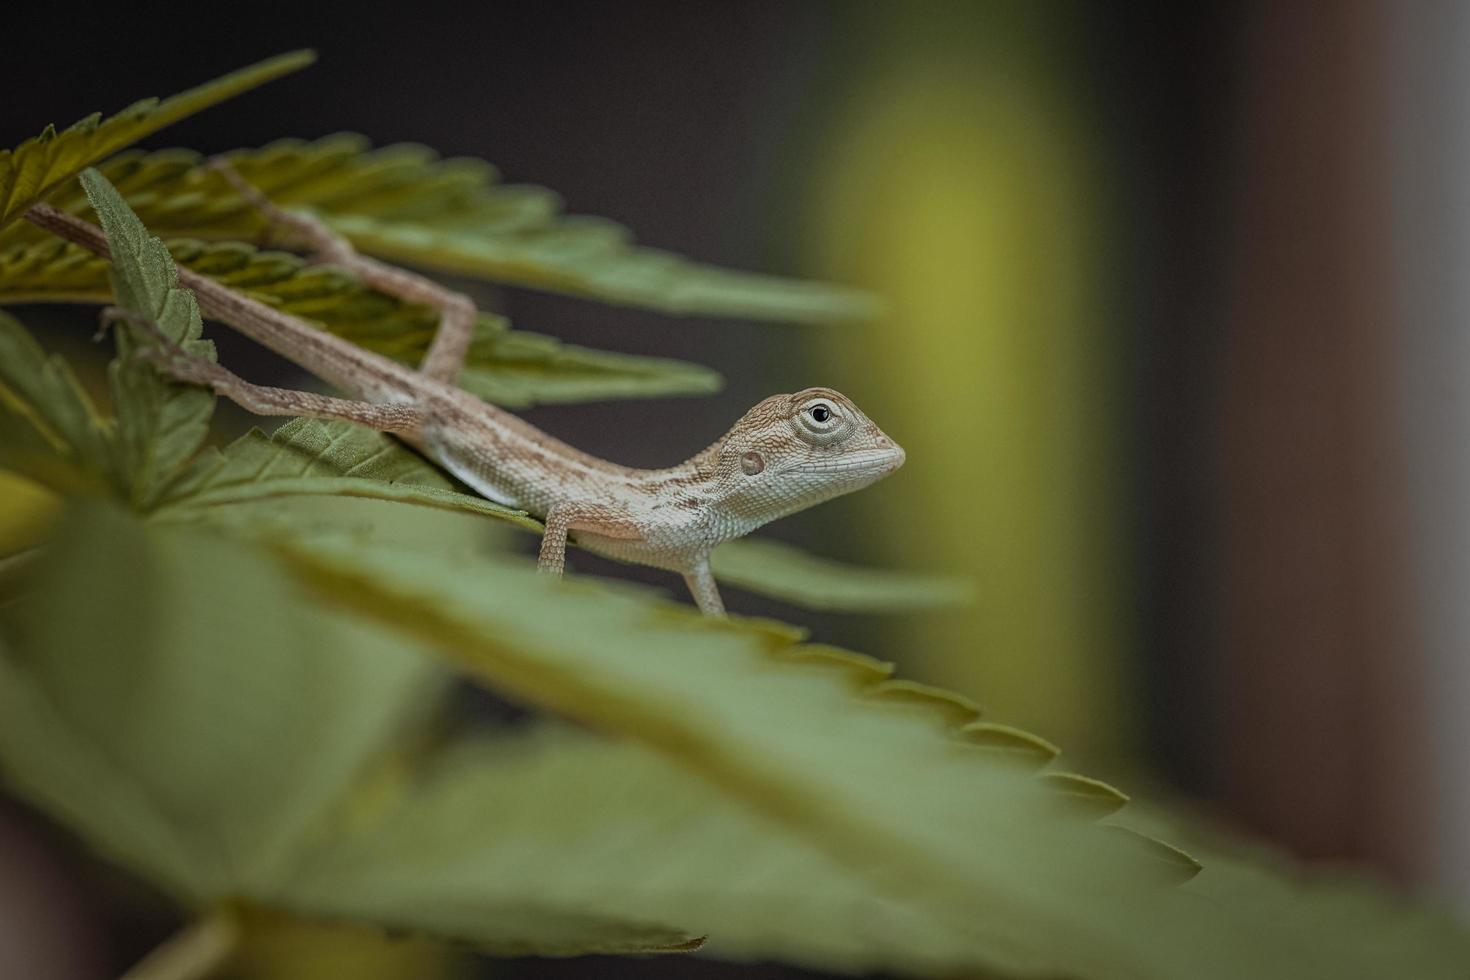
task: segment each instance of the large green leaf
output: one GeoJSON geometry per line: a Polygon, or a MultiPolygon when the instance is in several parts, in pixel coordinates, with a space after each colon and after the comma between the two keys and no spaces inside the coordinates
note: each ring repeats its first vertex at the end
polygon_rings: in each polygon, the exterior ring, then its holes
{"type": "MultiPolygon", "coordinates": [[[[310,265],[292,253],[259,250],[242,242],[205,243],[192,239],[176,239],[168,243],[175,262],[378,352],[414,366],[420,362],[437,326],[437,312],[421,305],[406,303],[367,288],[351,276],[331,266],[310,265]]],[[[510,330],[504,318],[482,313],[459,385],[499,404],[518,408],[538,403],[700,394],[718,390],[722,381],[715,371],[689,362],[592,350],[531,333],[510,330]]],[[[35,302],[111,302],[106,261],[79,247],[52,237],[0,249],[0,303],[35,302]]]]}
{"type": "Polygon", "coordinates": [[[9,785],[106,855],[195,906],[242,897],[280,909],[458,936],[506,953],[673,948],[706,931],[717,955],[795,961],[828,968],[952,975],[999,965],[1020,973],[1098,978],[1458,978],[1470,949],[1464,930],[1448,919],[1399,906],[1362,885],[1294,880],[1241,857],[1210,853],[1204,873],[1182,889],[1147,886],[1147,856],[1048,804],[1043,784],[1022,778],[976,723],[953,730],[973,709],[916,686],[894,686],[881,665],[829,649],[794,646],[770,630],[672,614],[637,592],[555,587],[515,568],[478,564],[450,539],[425,543],[433,559],[344,544],[311,545],[285,544],[286,566],[243,542],[175,529],[142,529],[131,516],[93,507],[69,521],[24,601],[0,614],[0,769],[9,785]],[[438,686],[434,672],[367,619],[408,628],[506,689],[626,734],[618,744],[560,730],[513,743],[453,742],[427,755],[401,751],[438,686]],[[314,605],[292,581],[303,567],[317,594],[378,612],[346,618],[314,605]],[[951,850],[956,866],[941,874],[922,855],[951,850]],[[957,885],[982,872],[996,889],[957,885]]]}
{"type": "Polygon", "coordinates": [[[310,64],[315,56],[311,51],[297,51],[263,61],[161,101],[152,98],[139,101],[104,120],[95,113],[58,132],[53,125],[12,149],[0,151],[0,227],[10,223],[34,203],[90,165],[113,154],[149,134],[208,107],[310,64]]]}
{"type": "Polygon", "coordinates": [[[831,860],[864,877],[941,929],[956,929],[980,962],[1015,973],[1103,978],[1379,978],[1408,963],[1414,977],[1459,977],[1470,954],[1470,935],[1449,920],[1404,910],[1379,898],[1344,897],[1235,860],[1175,889],[1146,884],[1151,856],[1175,867],[1179,858],[1131,835],[1111,837],[1051,804],[1041,791],[1055,782],[1086,797],[1085,812],[1099,796],[1081,778],[1021,779],[993,754],[966,745],[973,709],[924,688],[881,680],[887,673],[854,656],[803,647],[757,626],[711,621],[657,607],[640,595],[553,584],[516,568],[393,549],[292,539],[277,546],[321,597],[431,644],[483,683],[646,745],[752,811],[781,824],[831,860]]]}
{"type": "MultiPolygon", "coordinates": [[[[135,357],[137,337],[149,344],[155,343],[146,329],[117,328],[118,356],[108,368],[123,459],[134,506],[146,509],[152,506],[198,451],[206,437],[216,398],[207,388],[170,382],[151,365],[135,357]]],[[[214,345],[202,338],[202,319],[193,293],[177,285],[177,270],[163,242],[149,234],[111,185],[93,169],[82,173],[82,181],[106,232],[112,261],[110,279],[118,308],[159,331],[172,344],[197,357],[215,361],[214,345]]]]}
{"type": "MultiPolygon", "coordinates": [[[[477,160],[440,160],[424,147],[403,145],[372,150],[361,136],[337,135],[311,143],[288,141],[228,155],[238,172],[279,204],[314,210],[366,252],[401,262],[674,313],[817,321],[843,320],[871,316],[876,306],[866,293],[831,285],[717,268],[632,244],[625,229],[601,219],[562,216],[558,197],[543,188],[499,184],[494,169],[477,160]]],[[[102,168],[153,231],[166,237],[266,242],[268,226],[217,174],[200,170],[198,156],[181,151],[120,156],[102,168]]],[[[37,239],[36,231],[17,227],[0,236],[0,252],[37,239]]],[[[56,206],[74,211],[82,202],[63,193],[50,198],[56,206]]]]}
{"type": "Polygon", "coordinates": [[[561,588],[517,568],[461,559],[452,563],[407,551],[303,541],[299,536],[279,546],[323,596],[435,645],[486,684],[602,728],[647,742],[759,811],[798,829],[840,861],[883,879],[945,921],[966,922],[993,966],[1066,969],[1104,956],[1135,971],[1097,974],[1136,976],[1149,958],[1118,951],[1109,937],[1121,924],[1109,919],[1126,901],[1101,914],[1080,896],[1104,887],[1149,905],[1153,878],[1141,860],[1059,804],[1062,798],[976,746],[950,724],[973,721],[973,707],[920,687],[884,680],[862,659],[799,647],[771,632],[658,608],[639,594],[607,594],[584,583],[561,588]]]}
{"type": "Polygon", "coordinates": [[[100,415],[62,357],[46,354],[19,322],[0,310],[0,465],[25,474],[55,490],[68,491],[88,482],[117,481],[115,433],[113,423],[100,415]]]}

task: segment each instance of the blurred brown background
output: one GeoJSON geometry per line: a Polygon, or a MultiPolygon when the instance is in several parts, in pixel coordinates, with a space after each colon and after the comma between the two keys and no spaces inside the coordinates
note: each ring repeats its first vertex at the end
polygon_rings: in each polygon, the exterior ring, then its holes
{"type": "MultiPolygon", "coordinates": [[[[901,477],[770,531],[830,555],[971,574],[982,587],[975,609],[906,623],[812,616],[742,595],[731,608],[810,623],[819,637],[904,661],[907,671],[980,698],[997,718],[1035,727],[1096,768],[1201,799],[1211,811],[1307,857],[1362,862],[1403,883],[1470,900],[1470,776],[1466,766],[1470,557],[1466,314],[1470,312],[1470,6],[1381,0],[1290,4],[834,3],[417,4],[382,13],[294,5],[289,17],[241,7],[229,16],[149,15],[83,5],[10,39],[8,96],[0,104],[4,143],[152,94],[166,94],[279,50],[316,46],[319,65],[147,140],[208,151],[347,130],[492,160],[508,178],[555,187],[574,211],[615,217],[648,243],[728,266],[842,279],[883,291],[891,313],[878,324],[824,329],[687,320],[516,291],[477,293],[521,326],[595,346],[688,358],[717,367],[730,383],[717,398],[532,410],[533,420],[585,449],[633,464],[662,465],[710,442],[745,406],[774,391],[828,383],[847,391],[910,451],[901,477]]],[[[64,976],[102,977],[140,956],[170,923],[94,900],[73,860],[38,820],[4,809],[0,947],[72,949],[64,976]]],[[[496,976],[735,976],[738,968],[681,960],[497,964],[496,976]]],[[[264,353],[219,330],[223,359],[253,378],[285,372],[264,353]]]]}

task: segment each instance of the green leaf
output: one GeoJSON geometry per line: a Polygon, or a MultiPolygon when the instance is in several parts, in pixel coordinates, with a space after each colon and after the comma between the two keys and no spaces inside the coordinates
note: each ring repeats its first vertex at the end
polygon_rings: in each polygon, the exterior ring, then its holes
{"type": "MultiPolygon", "coordinates": [[[[215,393],[201,387],[171,382],[150,365],[134,357],[134,337],[149,337],[146,331],[117,328],[118,356],[108,368],[123,456],[134,506],[144,509],[151,507],[197,452],[206,437],[215,402],[215,393]]],[[[193,293],[177,285],[177,268],[164,244],[148,232],[111,185],[95,169],[83,172],[82,181],[107,235],[112,261],[110,278],[116,303],[123,311],[157,328],[173,343],[192,355],[215,361],[214,345],[202,339],[202,319],[193,293]]]]}
{"type": "Polygon", "coordinates": [[[723,583],[810,609],[856,612],[896,612],[920,610],[966,603],[973,595],[973,584],[961,579],[908,572],[861,567],[814,556],[789,545],[767,539],[749,537],[727,543],[716,549],[711,558],[714,574],[723,583]]]}
{"type": "Polygon", "coordinates": [[[311,51],[298,51],[268,59],[159,102],[156,98],[139,101],[103,121],[97,112],[58,132],[54,126],[48,126],[42,133],[9,150],[0,150],[0,227],[10,223],[34,203],[90,165],[179,120],[271,80],[309,65],[316,57],[311,51]]]}
{"type": "Polygon", "coordinates": [[[522,512],[452,489],[453,484],[423,459],[382,433],[347,422],[295,418],[268,436],[256,428],[223,450],[208,450],[188,473],[172,487],[157,513],[164,518],[191,518],[215,507],[306,495],[333,495],[373,498],[498,518],[531,530],[540,530],[541,524],[522,512]]]}
{"type": "MultiPolygon", "coordinates": [[[[967,925],[995,968],[1065,970],[1099,955],[1121,923],[1107,921],[1126,901],[1100,911],[1079,897],[1102,887],[1151,906],[1153,872],[1062,806],[1043,784],[1023,777],[988,752],[968,752],[949,718],[973,719],[973,709],[914,685],[888,697],[891,682],[868,683],[863,665],[789,657],[790,641],[768,631],[659,608],[639,594],[609,594],[582,582],[560,588],[517,568],[458,559],[451,570],[438,557],[296,538],[278,545],[323,597],[434,645],[484,684],[611,732],[646,742],[768,817],[782,820],[852,868],[879,875],[931,914],[967,925]]],[[[1126,958],[1133,977],[1146,958],[1126,958]]]]}
{"type": "MultiPolygon", "coordinates": [[[[437,327],[438,313],[425,306],[403,302],[367,288],[349,274],[330,266],[310,265],[291,253],[264,251],[239,242],[208,244],[192,239],[177,239],[167,243],[176,262],[375,351],[412,365],[419,364],[437,327]]],[[[497,404],[520,408],[538,403],[701,394],[719,390],[722,378],[708,368],[675,360],[599,351],[562,343],[546,336],[510,330],[505,318],[482,313],[459,385],[497,404]]],[[[108,302],[107,262],[76,246],[53,238],[16,244],[0,253],[0,302],[108,302]]]]}
{"type": "Polygon", "coordinates": [[[86,484],[115,479],[115,432],[112,423],[100,415],[62,357],[46,355],[24,327],[10,316],[0,311],[0,466],[16,470],[57,491],[73,491],[86,484]]]}
{"type": "Polygon", "coordinates": [[[443,681],[441,673],[402,643],[357,621],[303,606],[275,563],[223,539],[147,534],[133,518],[96,506],[66,523],[50,548],[30,599],[5,609],[12,650],[0,658],[0,767],[12,789],[46,809],[104,854],[190,904],[205,905],[233,896],[267,898],[287,879],[355,778],[416,720],[443,681]]]}
{"type": "MultiPolygon", "coordinates": [[[[939,930],[965,936],[965,954],[988,968],[1024,974],[1109,978],[1299,978],[1459,977],[1470,954],[1470,934],[1447,919],[1309,885],[1226,856],[1217,874],[1212,853],[1203,872],[1185,887],[1165,888],[1147,882],[1186,876],[1193,861],[1138,835],[1125,807],[1122,828],[1084,823],[1057,798],[1078,797],[1083,812],[1117,809],[1121,794],[1070,773],[1022,780],[990,752],[965,752],[974,707],[939,691],[887,681],[872,662],[820,648],[815,659],[781,635],[752,624],[714,622],[659,607],[640,594],[554,584],[511,567],[460,559],[449,569],[437,555],[293,539],[276,545],[322,598],[427,642],[489,686],[647,746],[755,814],[778,823],[827,859],[881,886],[886,899],[902,903],[939,930]]],[[[557,895],[559,880],[578,871],[537,866],[557,895]]],[[[605,900],[620,911],[641,907],[617,890],[605,900]]],[[[652,832],[653,844],[669,863],[670,833],[652,832]]],[[[641,825],[611,837],[623,848],[643,830],[641,825]]],[[[452,878],[453,858],[444,853],[435,867],[452,878]]],[[[702,931],[705,920],[682,920],[702,931]]]]}
{"type": "Polygon", "coordinates": [[[302,914],[377,920],[408,929],[431,929],[457,919],[496,952],[514,955],[567,946],[561,925],[612,907],[643,922],[680,922],[690,933],[710,936],[701,952],[729,959],[775,960],[846,973],[965,975],[983,968],[989,959],[976,932],[925,914],[777,821],[767,819],[640,745],[548,726],[522,738],[465,739],[448,745],[393,785],[376,811],[315,851],[282,900],[302,914]]]}
{"type": "MultiPolygon", "coordinates": [[[[877,310],[871,295],[844,287],[710,267],[669,253],[632,245],[626,230],[605,220],[561,215],[559,198],[545,188],[499,184],[495,170],[479,160],[440,160],[427,148],[402,144],[371,151],[364,137],[342,134],[312,142],[286,141],[227,155],[238,172],[279,204],[313,210],[366,252],[405,263],[672,313],[822,322],[869,317],[877,310]]],[[[144,155],[130,154],[110,162],[104,170],[151,229],[167,237],[268,242],[267,223],[216,174],[200,169],[198,156],[178,150],[144,155]]],[[[15,228],[0,237],[0,250],[39,240],[34,229],[15,228]]],[[[75,209],[81,202],[62,193],[51,199],[58,208],[75,209]]]]}

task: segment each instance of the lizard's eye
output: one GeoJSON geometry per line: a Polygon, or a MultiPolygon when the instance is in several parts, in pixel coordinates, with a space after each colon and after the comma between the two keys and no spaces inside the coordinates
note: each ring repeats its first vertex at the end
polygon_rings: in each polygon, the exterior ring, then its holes
{"type": "Polygon", "coordinates": [[[847,436],[852,427],[850,422],[838,408],[826,400],[814,400],[803,405],[797,415],[792,419],[797,435],[810,444],[821,446],[830,445],[840,441],[847,436]]]}

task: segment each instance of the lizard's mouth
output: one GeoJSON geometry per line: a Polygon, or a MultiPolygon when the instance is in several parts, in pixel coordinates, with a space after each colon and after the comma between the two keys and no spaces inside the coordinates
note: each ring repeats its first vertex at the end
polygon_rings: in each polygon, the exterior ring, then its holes
{"type": "Polygon", "coordinates": [[[898,469],[906,461],[906,453],[901,447],[893,444],[886,447],[845,454],[836,457],[803,462],[784,469],[783,473],[808,473],[839,474],[857,480],[875,480],[883,477],[898,469]]]}

